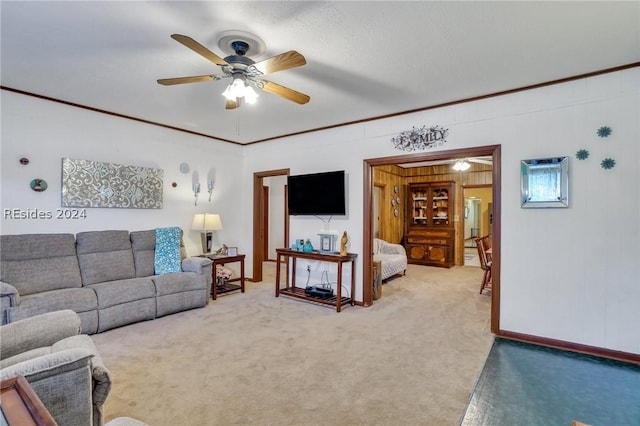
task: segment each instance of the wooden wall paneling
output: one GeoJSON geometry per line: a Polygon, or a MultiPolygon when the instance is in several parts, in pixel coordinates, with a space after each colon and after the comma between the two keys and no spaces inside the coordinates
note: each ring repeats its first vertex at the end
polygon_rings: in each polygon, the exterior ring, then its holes
{"type": "Polygon", "coordinates": [[[464,265],[464,228],[463,213],[464,205],[463,186],[488,185],[492,185],[492,167],[487,165],[472,163],[471,168],[464,172],[452,172],[451,165],[445,164],[446,165],[427,166],[401,169],[403,170],[405,187],[407,183],[420,182],[454,181],[456,183],[454,195],[454,215],[459,219],[454,224],[454,228],[455,252],[454,257],[456,266],[460,266],[464,265]]]}
{"type": "Polygon", "coordinates": [[[453,172],[450,164],[405,168],[394,165],[374,166],[374,185],[383,188],[381,200],[384,215],[381,215],[380,238],[393,243],[401,243],[405,230],[407,193],[406,188],[409,183],[420,182],[454,181],[456,184],[454,194],[454,215],[459,219],[454,224],[455,253],[454,257],[456,266],[464,265],[464,223],[463,219],[464,203],[463,186],[492,185],[492,167],[487,165],[472,163],[471,168],[464,172],[453,172]],[[398,192],[401,202],[398,208],[399,216],[395,217],[393,213],[394,208],[391,203],[394,185],[398,187],[398,192]]]}
{"type": "Polygon", "coordinates": [[[382,207],[380,229],[380,238],[392,243],[400,243],[404,232],[404,178],[400,167],[392,165],[386,166],[378,166],[374,167],[374,185],[382,189],[382,195],[380,201],[382,207]],[[401,198],[400,206],[392,206],[392,199],[401,198]],[[398,216],[394,216],[394,208],[398,208],[398,216]],[[394,194],[394,187],[398,187],[398,192],[394,194]]]}

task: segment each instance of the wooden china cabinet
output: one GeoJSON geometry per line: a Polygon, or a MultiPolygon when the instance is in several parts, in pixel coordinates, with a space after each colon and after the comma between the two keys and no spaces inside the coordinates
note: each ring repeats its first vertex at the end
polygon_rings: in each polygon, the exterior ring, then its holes
{"type": "Polygon", "coordinates": [[[454,265],[454,224],[453,220],[454,210],[454,182],[449,180],[444,182],[412,183],[408,184],[405,246],[409,263],[443,267],[449,268],[454,265]]]}

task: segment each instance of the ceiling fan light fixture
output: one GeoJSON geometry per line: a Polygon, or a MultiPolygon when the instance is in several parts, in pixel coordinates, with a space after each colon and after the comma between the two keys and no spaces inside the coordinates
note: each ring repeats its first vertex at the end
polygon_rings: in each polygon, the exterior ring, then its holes
{"type": "Polygon", "coordinates": [[[236,99],[234,95],[232,94],[231,87],[233,85],[229,84],[226,88],[222,94],[227,100],[231,101],[235,101],[236,99]]]}
{"type": "Polygon", "coordinates": [[[244,97],[245,92],[246,88],[245,84],[242,78],[238,77],[239,78],[234,78],[234,79],[230,85],[230,89],[232,96],[233,94],[235,98],[240,98],[244,97]]]}
{"type": "Polygon", "coordinates": [[[471,166],[472,165],[465,160],[457,160],[453,166],[452,167],[453,170],[459,171],[463,171],[468,170],[471,166]]]}
{"type": "Polygon", "coordinates": [[[226,88],[222,94],[227,100],[232,101],[242,98],[249,104],[253,104],[257,101],[258,95],[251,85],[247,84],[242,76],[236,76],[233,80],[226,88]]]}
{"type": "Polygon", "coordinates": [[[245,101],[249,104],[255,104],[259,95],[258,94],[250,85],[246,85],[245,89],[244,96],[245,101]]]}

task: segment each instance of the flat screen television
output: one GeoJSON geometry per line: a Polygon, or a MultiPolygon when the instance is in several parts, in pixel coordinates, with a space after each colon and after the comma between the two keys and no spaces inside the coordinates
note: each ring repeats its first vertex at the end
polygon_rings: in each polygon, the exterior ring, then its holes
{"type": "Polygon", "coordinates": [[[345,184],[345,171],[333,171],[320,173],[288,176],[287,180],[288,190],[288,209],[290,215],[346,215],[345,184]]]}

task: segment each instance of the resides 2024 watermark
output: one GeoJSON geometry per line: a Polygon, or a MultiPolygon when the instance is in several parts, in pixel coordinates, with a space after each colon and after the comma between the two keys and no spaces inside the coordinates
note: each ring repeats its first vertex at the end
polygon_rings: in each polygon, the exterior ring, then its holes
{"type": "Polygon", "coordinates": [[[6,220],[44,220],[55,219],[62,220],[87,219],[87,214],[86,209],[63,209],[59,208],[54,210],[50,210],[34,208],[35,209],[28,208],[24,209],[20,208],[12,208],[14,209],[5,208],[3,211],[3,218],[6,220]]]}

